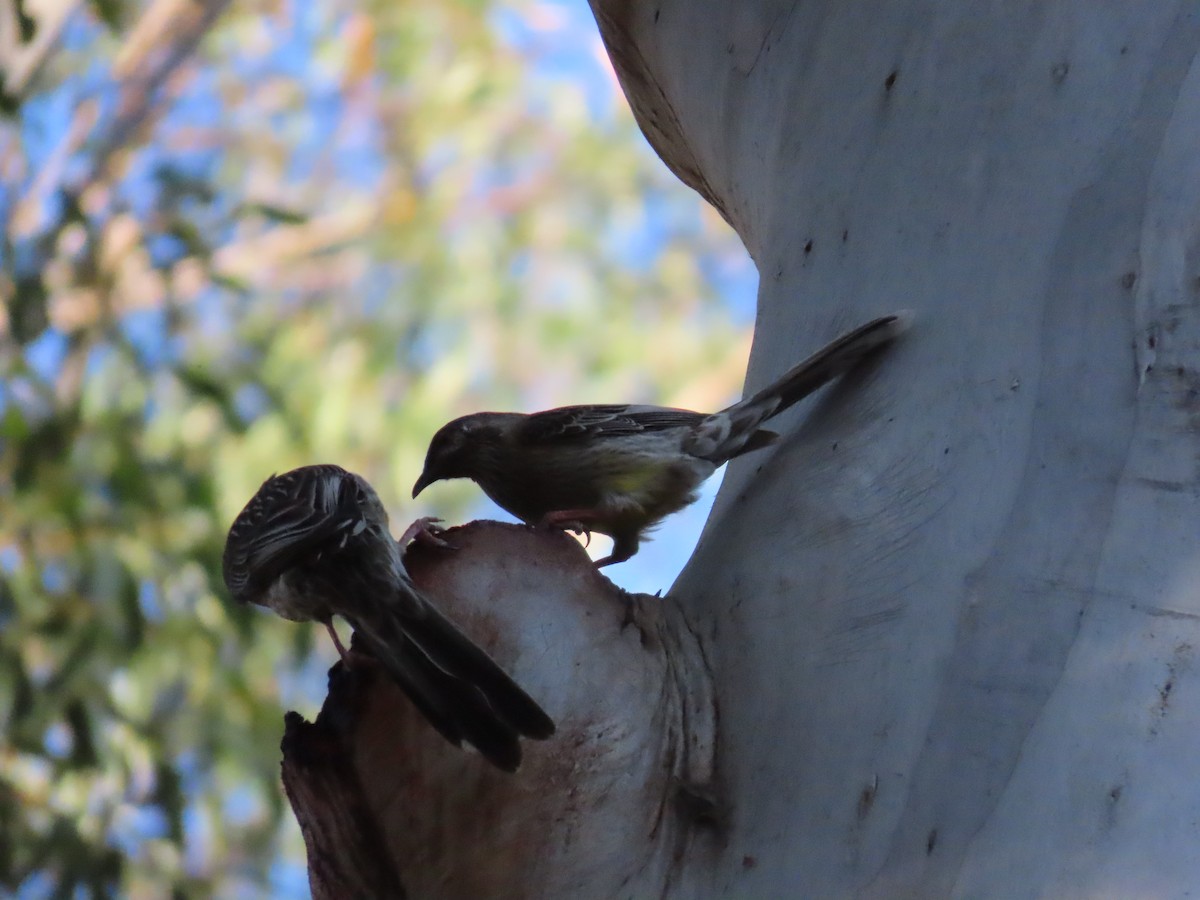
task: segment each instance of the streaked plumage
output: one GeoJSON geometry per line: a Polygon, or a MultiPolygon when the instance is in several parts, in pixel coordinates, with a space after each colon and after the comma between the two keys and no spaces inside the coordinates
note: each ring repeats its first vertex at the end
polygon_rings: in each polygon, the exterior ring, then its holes
{"type": "Polygon", "coordinates": [[[327,627],[345,660],[351,664],[331,624],[334,614],[344,616],[424,717],[452,744],[468,741],[496,766],[512,772],[520,763],[519,737],[546,738],[555,731],[551,719],[497,664],[433,606],[416,588],[404,567],[401,549],[388,530],[388,516],[372,487],[362,478],[335,465],[312,465],[268,478],[235,520],[229,532],[223,558],[223,577],[234,599],[264,606],[291,621],[318,621],[327,627]]]}
{"type": "Polygon", "coordinates": [[[912,317],[906,312],[875,319],[832,342],[756,394],[714,414],[645,405],[592,405],[564,407],[534,414],[483,412],[461,417],[443,426],[431,440],[422,474],[414,486],[413,497],[437,480],[465,477],[474,480],[495,503],[526,522],[608,534],[615,541],[611,556],[597,562],[598,567],[623,561],[634,555],[645,532],[664,518],[694,501],[699,487],[722,463],[775,442],[778,435],[758,428],[905,331],[912,317]]]}

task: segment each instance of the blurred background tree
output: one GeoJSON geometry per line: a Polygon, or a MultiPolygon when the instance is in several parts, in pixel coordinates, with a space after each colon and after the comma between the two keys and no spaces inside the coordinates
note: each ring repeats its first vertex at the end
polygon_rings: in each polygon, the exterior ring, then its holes
{"type": "Polygon", "coordinates": [[[0,886],[18,896],[304,896],[302,845],[277,783],[282,710],[316,711],[333,654],[315,631],[230,605],[218,566],[227,523],[267,475],[310,461],[335,461],[366,475],[395,507],[396,526],[424,513],[456,520],[488,511],[467,486],[448,486],[407,502],[429,435],[447,418],[477,409],[634,399],[716,407],[739,390],[748,346],[748,317],[727,301],[748,296],[753,277],[737,239],[645,147],[614,84],[584,1],[474,0],[251,2],[227,9],[224,0],[6,0],[0,6],[0,591],[0,886]]]}

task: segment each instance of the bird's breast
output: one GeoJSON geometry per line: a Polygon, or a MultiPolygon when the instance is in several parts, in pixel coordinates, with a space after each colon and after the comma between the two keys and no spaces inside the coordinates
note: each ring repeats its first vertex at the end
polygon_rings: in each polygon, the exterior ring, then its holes
{"type": "Polygon", "coordinates": [[[271,610],[284,619],[300,622],[311,621],[324,621],[330,617],[330,605],[310,579],[296,577],[294,573],[285,573],[269,585],[267,590],[253,601],[271,610]]]}
{"type": "Polygon", "coordinates": [[[679,451],[678,436],[655,434],[633,438],[598,440],[573,445],[526,449],[521,455],[474,479],[497,504],[527,522],[540,522],[548,513],[567,510],[587,510],[595,513],[590,520],[597,532],[623,531],[654,521],[692,502],[696,487],[714,471],[713,464],[679,451]]]}

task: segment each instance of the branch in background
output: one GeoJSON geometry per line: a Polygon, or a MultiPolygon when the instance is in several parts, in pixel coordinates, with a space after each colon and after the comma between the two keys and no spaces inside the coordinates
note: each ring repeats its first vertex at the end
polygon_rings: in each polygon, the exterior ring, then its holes
{"type": "Polygon", "coordinates": [[[307,220],[303,224],[280,226],[235,244],[223,246],[213,256],[213,268],[222,275],[249,281],[261,276],[268,267],[279,264],[291,264],[366,236],[378,217],[378,207],[373,204],[348,204],[337,211],[307,220]]]}
{"type": "Polygon", "coordinates": [[[0,101],[19,105],[30,83],[49,57],[67,21],[78,5],[78,0],[33,0],[27,3],[20,0],[0,0],[0,96],[0,101]],[[32,23],[32,36],[21,25],[26,15],[32,23]]]}
{"type": "Polygon", "coordinates": [[[85,184],[96,179],[112,154],[130,142],[131,135],[146,119],[154,107],[157,93],[190,56],[229,4],[229,0],[156,0],[135,26],[127,42],[118,55],[113,71],[119,82],[118,116],[98,137],[97,146],[87,173],[78,183],[85,184]]]}

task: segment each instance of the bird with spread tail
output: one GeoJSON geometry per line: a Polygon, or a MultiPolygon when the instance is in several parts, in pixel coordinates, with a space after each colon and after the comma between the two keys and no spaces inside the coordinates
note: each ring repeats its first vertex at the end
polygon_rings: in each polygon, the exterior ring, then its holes
{"type": "Polygon", "coordinates": [[[778,434],[758,428],[901,334],[911,325],[911,313],[903,311],[874,320],[836,339],[754,395],[714,414],[646,405],[588,405],[564,407],[537,413],[481,412],[457,418],[440,428],[430,442],[422,474],[413,487],[413,498],[437,480],[472,478],[495,503],[528,524],[607,534],[614,540],[611,554],[595,563],[598,567],[625,561],[634,555],[647,531],[666,517],[695,501],[699,486],[728,460],[775,443],[778,434]]]}
{"type": "Polygon", "coordinates": [[[499,665],[440,612],[415,586],[404,566],[401,548],[412,536],[430,532],[430,520],[418,520],[398,543],[389,532],[388,516],[374,489],[365,479],[337,465],[308,465],[267,479],[231,525],[223,556],[223,577],[234,600],[265,606],[287,620],[320,622],[327,628],[346,666],[353,665],[332,624],[334,614],[343,616],[427,721],[453,745],[467,741],[497,768],[513,772],[521,762],[520,737],[546,739],[556,730],[553,721],[499,665]]]}

